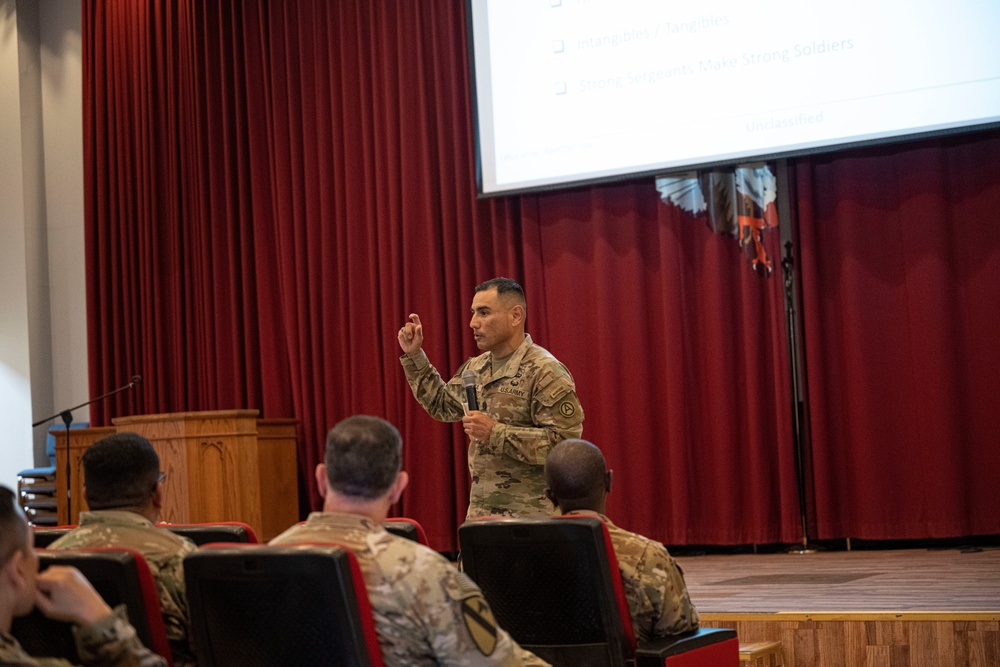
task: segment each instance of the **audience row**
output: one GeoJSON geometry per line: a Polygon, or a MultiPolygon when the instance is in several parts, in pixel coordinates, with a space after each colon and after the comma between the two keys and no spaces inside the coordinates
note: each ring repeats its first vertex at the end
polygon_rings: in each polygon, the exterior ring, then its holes
{"type": "MultiPolygon", "coordinates": [[[[402,469],[402,441],[398,430],[383,419],[357,415],[339,422],[328,434],[324,460],[314,471],[324,508],[272,540],[270,544],[335,543],[349,549],[357,558],[371,604],[378,639],[386,665],[542,665],[549,664],[518,645],[495,621],[482,591],[472,580],[431,548],[386,532],[383,523],[408,484],[408,473],[402,469]],[[470,609],[480,625],[470,624],[470,609]],[[490,641],[483,642],[483,623],[490,641]]],[[[86,498],[91,511],[81,513],[79,526],[49,545],[50,549],[117,547],[133,549],[144,556],[155,578],[174,665],[184,667],[197,664],[189,640],[189,620],[184,581],[184,557],[198,549],[192,541],[156,525],[163,504],[164,478],[156,452],[147,440],[133,433],[117,433],[92,445],[83,456],[86,498]]],[[[157,665],[166,663],[139,644],[121,609],[111,610],[75,570],[53,566],[39,574],[30,531],[11,491],[0,486],[0,593],[0,663],[36,665],[10,634],[11,619],[29,612],[36,605],[46,615],[75,624],[79,656],[88,665],[157,665]]],[[[618,528],[603,514],[612,476],[598,447],[583,440],[566,440],[552,448],[545,465],[548,497],[563,514],[599,517],[607,527],[618,562],[636,636],[640,642],[697,629],[699,619],[686,590],[682,572],[662,544],[618,528]]]]}

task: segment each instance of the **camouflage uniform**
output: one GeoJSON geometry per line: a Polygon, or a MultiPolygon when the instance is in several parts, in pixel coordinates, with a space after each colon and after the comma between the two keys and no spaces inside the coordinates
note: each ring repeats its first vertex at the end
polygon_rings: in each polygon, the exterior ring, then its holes
{"type": "Polygon", "coordinates": [[[537,346],[527,334],[523,343],[515,351],[496,378],[492,373],[492,353],[488,352],[471,359],[461,366],[447,384],[422,351],[415,360],[403,354],[401,361],[414,396],[434,419],[447,422],[459,421],[465,413],[465,392],[460,378],[467,367],[476,373],[480,409],[496,422],[488,442],[470,441],[468,459],[472,482],[468,518],[495,515],[526,517],[551,516],[553,507],[545,496],[544,461],[551,447],[564,439],[581,437],[584,415],[575,391],[575,384],[569,371],[545,349],[537,346]]]}
{"type": "Polygon", "coordinates": [[[697,628],[699,624],[699,616],[690,599],[680,567],[671,556],[663,544],[619,528],[613,524],[609,518],[599,513],[580,510],[566,514],[598,517],[606,524],[617,559],[637,641],[641,644],[665,636],[682,633],[697,628]]]}
{"type": "MultiPolygon", "coordinates": [[[[85,666],[120,667],[166,667],[165,658],[155,655],[141,644],[133,627],[128,623],[124,605],[119,605],[111,616],[88,626],[73,628],[78,653],[85,666]]],[[[7,634],[0,632],[0,665],[16,667],[72,667],[67,660],[53,658],[34,658],[25,653],[16,640],[7,634]]]]}
{"type": "Polygon", "coordinates": [[[390,534],[381,525],[361,515],[339,513],[313,512],[304,524],[294,526],[272,540],[271,545],[311,542],[337,543],[351,550],[356,556],[366,584],[375,620],[375,626],[386,665],[413,666],[448,665],[459,666],[490,665],[544,665],[548,664],[518,646],[505,631],[496,626],[492,613],[479,588],[465,575],[459,572],[438,553],[413,541],[390,534]]]}
{"type": "Polygon", "coordinates": [[[119,547],[131,549],[142,554],[146,560],[157,586],[167,638],[170,642],[175,667],[182,667],[195,664],[194,656],[188,642],[189,630],[189,617],[183,575],[183,557],[197,548],[189,539],[174,534],[165,528],[158,527],[141,515],[129,511],[103,510],[80,513],[80,526],[52,543],[49,549],[74,549],[92,547],[119,547]]]}

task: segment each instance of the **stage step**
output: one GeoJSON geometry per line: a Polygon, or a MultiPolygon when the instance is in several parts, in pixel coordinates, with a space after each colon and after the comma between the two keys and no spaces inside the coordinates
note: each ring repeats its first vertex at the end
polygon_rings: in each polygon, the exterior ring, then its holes
{"type": "Polygon", "coordinates": [[[739,657],[741,664],[747,667],[782,667],[782,643],[779,641],[764,641],[744,644],[739,645],[739,657]]]}

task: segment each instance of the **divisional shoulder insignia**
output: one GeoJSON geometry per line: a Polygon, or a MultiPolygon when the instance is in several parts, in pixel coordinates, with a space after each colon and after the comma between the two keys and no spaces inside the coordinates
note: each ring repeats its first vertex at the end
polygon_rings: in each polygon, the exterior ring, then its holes
{"type": "Polygon", "coordinates": [[[575,415],[575,406],[569,401],[564,401],[560,406],[560,412],[563,416],[568,417],[575,415]]]}
{"type": "Polygon", "coordinates": [[[489,656],[494,652],[497,642],[497,627],[494,615],[488,604],[480,594],[463,600],[461,606],[464,622],[477,649],[485,656],[489,656]]]}

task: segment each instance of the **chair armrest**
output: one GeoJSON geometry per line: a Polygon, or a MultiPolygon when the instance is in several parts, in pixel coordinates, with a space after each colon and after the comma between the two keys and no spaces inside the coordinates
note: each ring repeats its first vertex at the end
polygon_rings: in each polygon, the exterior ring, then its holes
{"type": "MultiPolygon", "coordinates": [[[[690,651],[714,644],[737,639],[737,634],[735,630],[723,628],[700,628],[690,632],[658,639],[641,645],[637,648],[635,656],[636,667],[651,667],[655,665],[663,665],[665,659],[671,656],[690,651]]],[[[738,645],[736,651],[738,656],[738,645]]]]}

